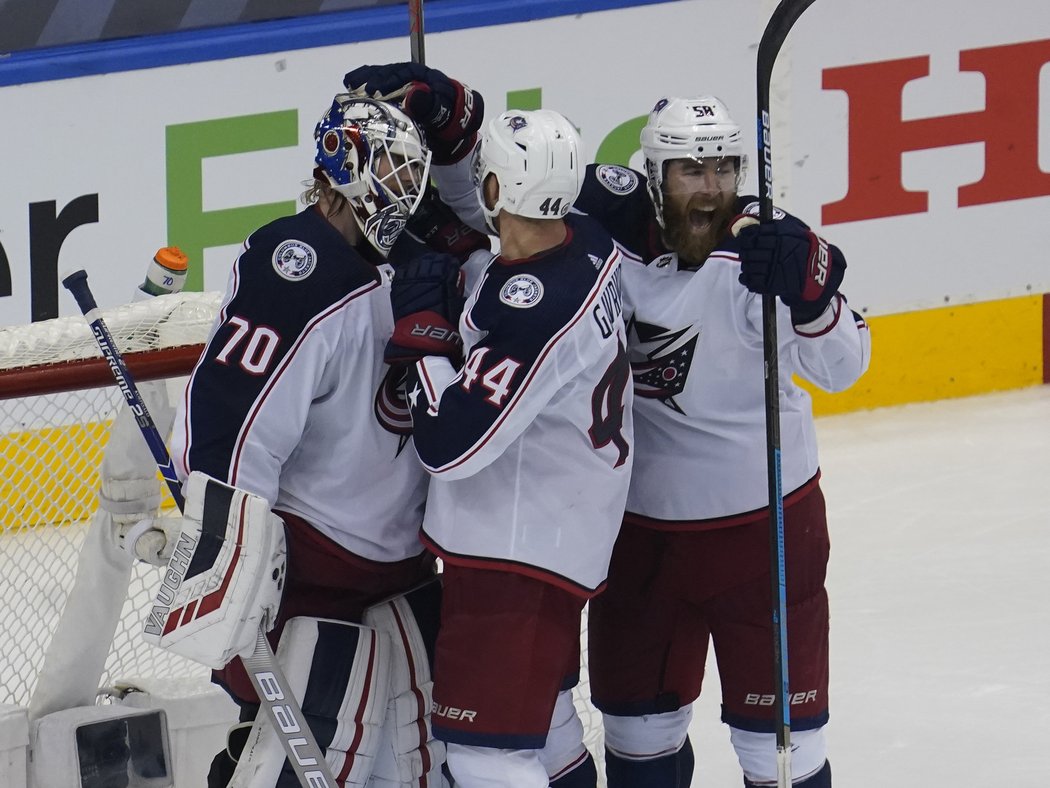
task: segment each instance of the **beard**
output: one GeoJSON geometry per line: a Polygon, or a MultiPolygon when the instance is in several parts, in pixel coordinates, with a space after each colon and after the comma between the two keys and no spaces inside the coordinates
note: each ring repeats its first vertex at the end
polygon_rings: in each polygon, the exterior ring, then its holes
{"type": "Polygon", "coordinates": [[[700,266],[718,245],[728,231],[729,224],[734,214],[736,195],[731,192],[723,192],[714,196],[684,195],[679,199],[665,196],[664,213],[665,226],[663,235],[666,245],[678,254],[680,260],[690,267],[700,266]]]}

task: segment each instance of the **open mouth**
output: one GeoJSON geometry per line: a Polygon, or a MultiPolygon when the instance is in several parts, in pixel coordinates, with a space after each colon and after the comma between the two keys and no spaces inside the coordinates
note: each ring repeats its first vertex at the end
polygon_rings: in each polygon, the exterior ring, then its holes
{"type": "Polygon", "coordinates": [[[702,233],[710,230],[715,219],[716,210],[690,209],[688,213],[688,218],[690,227],[693,231],[702,233]]]}

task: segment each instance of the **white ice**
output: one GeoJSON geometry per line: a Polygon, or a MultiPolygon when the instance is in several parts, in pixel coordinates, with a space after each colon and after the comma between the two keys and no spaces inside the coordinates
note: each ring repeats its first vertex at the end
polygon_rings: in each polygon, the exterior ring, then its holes
{"type": "MultiPolygon", "coordinates": [[[[832,543],[828,585],[831,602],[831,697],[828,739],[835,786],[853,788],[1044,788],[1050,781],[1050,386],[817,419],[821,461],[832,543]]],[[[698,788],[737,788],[743,784],[725,726],[718,721],[720,689],[712,660],[690,732],[697,763],[692,785],[698,788]]]]}

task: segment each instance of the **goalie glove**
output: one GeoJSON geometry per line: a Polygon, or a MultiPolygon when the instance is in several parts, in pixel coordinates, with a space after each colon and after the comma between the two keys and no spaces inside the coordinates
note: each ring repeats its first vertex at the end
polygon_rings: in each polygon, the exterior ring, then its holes
{"type": "Polygon", "coordinates": [[[270,630],[277,616],[286,568],[286,548],[282,520],[272,513],[266,500],[197,472],[192,472],[184,487],[185,507],[179,535],[144,625],[144,638],[147,642],[219,670],[235,656],[251,655],[260,629],[270,630]]]}
{"type": "Polygon", "coordinates": [[[484,102],[481,94],[440,71],[418,63],[407,62],[384,65],[361,66],[347,73],[342,82],[351,95],[386,101],[398,101],[405,112],[423,128],[434,165],[449,165],[460,161],[472,151],[484,114],[484,102]]]}
{"type": "Polygon", "coordinates": [[[384,359],[389,364],[413,363],[426,356],[444,356],[456,362],[462,356],[462,339],[457,328],[464,303],[463,292],[463,280],[460,261],[450,255],[438,253],[426,253],[396,269],[391,286],[391,302],[395,325],[393,335],[385,348],[384,359]]]}
{"type": "Polygon", "coordinates": [[[741,272],[738,281],[754,293],[777,296],[790,308],[793,325],[802,325],[818,318],[830,304],[843,279],[846,263],[841,251],[814,233],[803,223],[791,217],[760,223],[738,217],[733,223],[739,246],[741,272]]]}

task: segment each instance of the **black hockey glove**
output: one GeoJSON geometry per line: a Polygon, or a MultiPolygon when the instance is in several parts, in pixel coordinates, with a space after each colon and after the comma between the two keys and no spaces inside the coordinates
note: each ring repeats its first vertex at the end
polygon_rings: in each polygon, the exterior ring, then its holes
{"type": "Polygon", "coordinates": [[[448,165],[460,161],[473,149],[484,114],[484,103],[482,95],[456,80],[451,79],[442,72],[417,63],[406,62],[384,65],[361,66],[344,75],[344,85],[351,94],[387,101],[398,101],[406,113],[421,126],[426,136],[434,165],[448,165]]]}
{"type": "Polygon", "coordinates": [[[745,226],[738,233],[741,270],[739,281],[752,292],[777,296],[790,308],[793,324],[802,325],[816,319],[825,311],[841,284],[846,263],[841,251],[818,236],[798,220],[788,217],[780,220],[745,226]]]}
{"type": "Polygon", "coordinates": [[[462,222],[452,209],[442,202],[436,190],[432,187],[428,187],[407,224],[407,229],[430,249],[452,255],[464,263],[473,252],[480,250],[491,251],[491,243],[489,237],[462,222]]]}
{"type": "Polygon", "coordinates": [[[395,323],[393,335],[386,345],[384,361],[389,364],[413,363],[428,355],[445,356],[458,363],[462,355],[462,339],[458,331],[458,325],[464,302],[460,261],[448,254],[427,253],[396,268],[391,287],[391,301],[395,323]]]}

